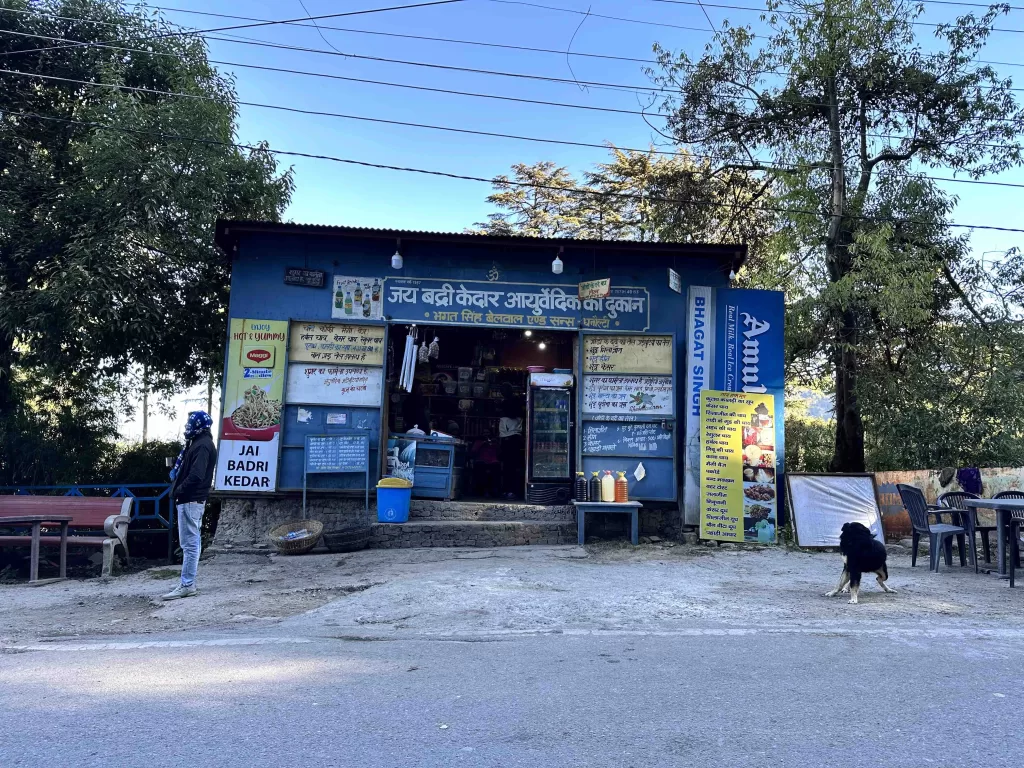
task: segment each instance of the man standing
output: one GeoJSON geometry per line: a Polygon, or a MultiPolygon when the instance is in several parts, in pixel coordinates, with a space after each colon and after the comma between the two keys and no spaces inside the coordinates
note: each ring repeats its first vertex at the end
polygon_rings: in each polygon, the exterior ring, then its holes
{"type": "Polygon", "coordinates": [[[163,600],[173,600],[196,595],[198,591],[195,582],[201,549],[201,531],[203,514],[212,484],[216,463],[216,452],[211,433],[212,418],[204,411],[189,412],[184,432],[185,446],[180,453],[170,474],[172,482],[170,497],[177,510],[178,536],[183,555],[180,585],[164,596],[163,600]]]}

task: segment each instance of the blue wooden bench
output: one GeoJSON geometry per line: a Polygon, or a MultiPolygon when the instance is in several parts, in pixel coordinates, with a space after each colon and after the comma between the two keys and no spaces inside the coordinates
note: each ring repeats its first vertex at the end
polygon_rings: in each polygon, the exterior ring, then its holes
{"type": "Polygon", "coordinates": [[[633,545],[638,545],[638,513],[643,504],[634,501],[621,503],[605,502],[585,502],[573,500],[572,503],[576,509],[578,532],[578,544],[583,546],[585,539],[585,513],[626,514],[631,515],[631,533],[630,540],[633,545]]]}

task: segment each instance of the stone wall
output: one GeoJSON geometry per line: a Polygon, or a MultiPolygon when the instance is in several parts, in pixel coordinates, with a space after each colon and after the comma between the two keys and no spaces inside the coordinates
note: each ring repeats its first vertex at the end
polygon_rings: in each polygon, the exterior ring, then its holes
{"type": "Polygon", "coordinates": [[[373,525],[370,547],[376,548],[455,547],[495,547],[525,545],[563,545],[576,544],[576,524],[532,521],[484,522],[456,521],[410,521],[410,523],[397,525],[377,524],[373,525]]]}
{"type": "MultiPolygon", "coordinates": [[[[213,546],[249,547],[267,543],[267,533],[275,526],[302,517],[302,497],[274,496],[265,498],[224,498],[213,546]]],[[[356,525],[368,525],[376,520],[376,512],[372,498],[369,512],[364,510],[364,499],[337,497],[320,497],[310,496],[307,501],[307,518],[324,522],[325,532],[356,525]]]]}

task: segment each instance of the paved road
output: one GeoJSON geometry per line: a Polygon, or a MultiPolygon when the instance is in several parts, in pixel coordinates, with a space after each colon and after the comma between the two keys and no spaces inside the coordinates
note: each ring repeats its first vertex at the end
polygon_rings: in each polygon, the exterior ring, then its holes
{"type": "Polygon", "coordinates": [[[363,767],[490,766],[651,768],[655,766],[1019,766],[1024,757],[1024,632],[983,630],[951,617],[947,625],[891,624],[868,632],[784,629],[769,626],[732,629],[696,624],[665,633],[496,634],[468,639],[357,640],[350,637],[295,637],[251,629],[231,635],[176,634],[165,644],[137,636],[45,645],[0,655],[0,753],[6,766],[171,766],[358,766],[363,767]]]}

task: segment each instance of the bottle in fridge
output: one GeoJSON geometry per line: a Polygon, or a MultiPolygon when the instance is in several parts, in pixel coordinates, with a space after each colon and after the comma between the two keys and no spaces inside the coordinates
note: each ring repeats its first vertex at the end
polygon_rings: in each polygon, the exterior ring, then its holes
{"type": "Polygon", "coordinates": [[[566,382],[571,386],[541,386],[531,375],[528,389],[527,410],[527,482],[526,497],[529,502],[539,504],[567,504],[572,498],[574,471],[572,464],[573,424],[571,419],[574,397],[571,377],[566,377],[566,382]]]}

